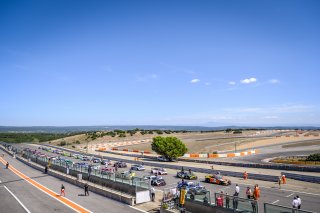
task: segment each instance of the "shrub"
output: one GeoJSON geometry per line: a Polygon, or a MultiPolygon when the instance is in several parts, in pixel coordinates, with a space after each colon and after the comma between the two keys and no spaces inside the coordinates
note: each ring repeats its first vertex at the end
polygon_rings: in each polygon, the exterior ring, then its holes
{"type": "Polygon", "coordinates": [[[315,153],[317,154],[312,154],[307,157],[306,160],[307,161],[320,161],[320,153],[315,153]]]}
{"type": "Polygon", "coordinates": [[[61,141],[59,145],[61,146],[65,146],[66,144],[66,142],[65,141],[61,141]]]}

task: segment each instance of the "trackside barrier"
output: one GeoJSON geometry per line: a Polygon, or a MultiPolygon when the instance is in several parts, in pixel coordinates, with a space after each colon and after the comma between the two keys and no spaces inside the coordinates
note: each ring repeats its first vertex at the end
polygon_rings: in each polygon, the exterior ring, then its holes
{"type": "Polygon", "coordinates": [[[320,177],[315,176],[303,175],[293,173],[281,172],[281,175],[285,175],[288,178],[297,180],[310,182],[315,183],[316,183],[320,184],[320,177]]]}

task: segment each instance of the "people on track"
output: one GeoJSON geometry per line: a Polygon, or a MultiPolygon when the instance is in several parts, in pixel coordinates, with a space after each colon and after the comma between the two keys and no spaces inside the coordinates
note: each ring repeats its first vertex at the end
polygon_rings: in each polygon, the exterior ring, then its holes
{"type": "Polygon", "coordinates": [[[301,203],[302,203],[301,199],[297,194],[296,198],[297,196],[298,204],[298,209],[301,209],[301,203]]]}
{"type": "Polygon", "coordinates": [[[283,173],[282,178],[282,184],[286,184],[286,177],[283,173]]]}
{"type": "Polygon", "coordinates": [[[257,183],[254,187],[253,195],[253,199],[256,200],[258,200],[260,197],[260,189],[257,183]]]}
{"type": "Polygon", "coordinates": [[[155,200],[155,190],[153,186],[151,186],[150,191],[151,197],[151,201],[154,202],[155,200]]]}
{"type": "Polygon", "coordinates": [[[243,179],[246,180],[248,179],[248,173],[245,171],[243,175],[243,179]]]}
{"type": "MultiPolygon", "coordinates": [[[[299,202],[297,198],[298,197],[294,197],[293,201],[292,202],[292,208],[294,209],[298,209],[299,203],[299,202]]],[[[295,212],[294,210],[293,212],[295,212]]]]}
{"type": "Polygon", "coordinates": [[[248,186],[246,190],[246,193],[247,199],[251,199],[252,193],[251,188],[248,186]]]}
{"type": "Polygon", "coordinates": [[[62,183],[61,187],[60,196],[62,196],[62,194],[65,198],[65,187],[62,183]]]}
{"type": "Polygon", "coordinates": [[[280,176],[278,180],[279,189],[281,189],[282,179],[280,176]]]}
{"type": "Polygon", "coordinates": [[[9,167],[9,162],[7,162],[6,165],[6,169],[10,168],[9,167]]]}
{"type": "Polygon", "coordinates": [[[238,184],[236,184],[235,191],[236,196],[238,196],[240,192],[240,186],[239,188],[238,184]]]}
{"type": "Polygon", "coordinates": [[[85,196],[87,196],[88,195],[89,197],[89,187],[88,183],[85,183],[84,188],[85,196]]]}

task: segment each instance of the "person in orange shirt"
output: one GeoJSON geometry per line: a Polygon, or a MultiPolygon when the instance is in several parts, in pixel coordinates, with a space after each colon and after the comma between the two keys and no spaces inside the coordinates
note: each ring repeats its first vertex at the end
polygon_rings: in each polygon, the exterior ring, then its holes
{"type": "Polygon", "coordinates": [[[256,201],[257,200],[260,198],[260,187],[259,189],[258,184],[256,184],[254,188],[253,197],[256,201]]]}
{"type": "Polygon", "coordinates": [[[248,178],[248,173],[245,171],[243,175],[244,180],[247,180],[248,178]]]}
{"type": "Polygon", "coordinates": [[[285,184],[286,184],[286,179],[285,175],[282,175],[282,183],[285,184]]]}

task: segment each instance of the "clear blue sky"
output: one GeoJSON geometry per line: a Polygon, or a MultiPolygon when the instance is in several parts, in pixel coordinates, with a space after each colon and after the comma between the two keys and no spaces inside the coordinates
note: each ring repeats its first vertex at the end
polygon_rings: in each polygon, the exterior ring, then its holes
{"type": "Polygon", "coordinates": [[[291,0],[257,1],[253,0],[215,1],[163,1],[138,0],[96,1],[47,0],[29,1],[1,0],[0,8],[0,125],[32,126],[37,125],[149,125],[315,125],[320,126],[320,0],[291,0]]]}

